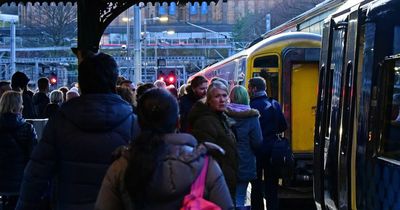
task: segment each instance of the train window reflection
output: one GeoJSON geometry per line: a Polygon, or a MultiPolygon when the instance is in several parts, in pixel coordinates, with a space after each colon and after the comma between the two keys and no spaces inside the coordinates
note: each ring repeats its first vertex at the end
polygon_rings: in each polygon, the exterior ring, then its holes
{"type": "Polygon", "coordinates": [[[392,108],[388,110],[391,111],[390,118],[391,116],[390,122],[388,127],[386,140],[384,143],[384,155],[397,160],[400,160],[400,59],[396,63],[393,73],[389,75],[393,77],[393,88],[394,89],[390,90],[392,87],[389,87],[389,93],[393,95],[388,97],[393,99],[391,100],[392,108]]]}
{"type": "Polygon", "coordinates": [[[278,56],[276,55],[268,55],[270,56],[265,56],[256,58],[254,61],[254,68],[269,68],[273,67],[274,68],[278,68],[278,56]]]}

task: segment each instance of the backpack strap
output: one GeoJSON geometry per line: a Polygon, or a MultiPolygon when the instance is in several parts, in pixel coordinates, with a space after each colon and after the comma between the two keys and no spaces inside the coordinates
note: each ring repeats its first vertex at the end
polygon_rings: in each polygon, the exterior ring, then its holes
{"type": "Polygon", "coordinates": [[[203,197],[204,193],[206,177],[208,169],[209,161],[209,157],[207,156],[205,156],[204,161],[204,163],[201,171],[200,174],[192,184],[190,194],[195,196],[198,197],[203,197]]]}

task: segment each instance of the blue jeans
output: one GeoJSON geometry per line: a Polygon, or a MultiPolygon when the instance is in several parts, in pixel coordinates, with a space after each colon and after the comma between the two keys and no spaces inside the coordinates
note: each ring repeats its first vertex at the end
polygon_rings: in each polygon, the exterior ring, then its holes
{"type": "Polygon", "coordinates": [[[243,206],[245,205],[245,201],[247,192],[247,188],[249,183],[248,181],[238,181],[236,187],[236,206],[243,206]]]}

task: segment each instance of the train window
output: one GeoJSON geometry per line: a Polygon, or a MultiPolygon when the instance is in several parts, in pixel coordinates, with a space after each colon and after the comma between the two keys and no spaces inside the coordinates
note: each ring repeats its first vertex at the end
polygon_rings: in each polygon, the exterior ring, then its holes
{"type": "Polygon", "coordinates": [[[393,159],[400,160],[400,60],[397,60],[393,69],[391,69],[388,75],[388,78],[392,78],[394,80],[389,79],[389,86],[387,91],[388,95],[387,100],[385,104],[389,109],[387,113],[389,114],[386,121],[385,131],[386,133],[383,144],[383,155],[393,159]]]}
{"type": "Polygon", "coordinates": [[[256,58],[254,61],[253,67],[256,68],[278,68],[278,56],[276,55],[267,55],[269,56],[264,56],[256,58]]]}
{"type": "Polygon", "coordinates": [[[278,100],[279,94],[278,96],[279,91],[278,87],[279,83],[278,76],[278,72],[267,72],[264,74],[260,75],[260,73],[258,72],[254,72],[253,75],[253,77],[260,77],[264,78],[266,82],[267,89],[266,91],[268,96],[278,100]]]}

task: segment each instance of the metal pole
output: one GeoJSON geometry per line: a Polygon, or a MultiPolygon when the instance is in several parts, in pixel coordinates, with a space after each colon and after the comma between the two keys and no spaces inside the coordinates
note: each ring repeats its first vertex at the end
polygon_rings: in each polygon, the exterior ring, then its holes
{"type": "Polygon", "coordinates": [[[135,45],[134,54],[135,58],[134,79],[135,83],[137,84],[142,81],[142,68],[141,63],[142,65],[141,52],[141,11],[139,6],[134,6],[134,18],[135,24],[134,22],[135,27],[134,34],[135,45]]]}
{"type": "Polygon", "coordinates": [[[158,54],[157,56],[158,51],[157,53],[158,47],[158,36],[156,33],[155,40],[155,46],[154,50],[155,50],[154,54],[155,64],[155,77],[157,80],[158,66],[158,61],[157,63],[158,59],[158,54]]]}
{"type": "Polygon", "coordinates": [[[147,42],[148,44],[147,35],[147,20],[148,19],[144,18],[144,23],[143,21],[144,27],[144,37],[143,41],[144,45],[143,47],[144,53],[144,70],[146,74],[146,81],[147,79],[147,61],[148,63],[147,58],[147,42]]]}
{"type": "MultiPolygon", "coordinates": [[[[127,15],[126,13],[127,17],[127,21],[126,30],[127,30],[126,35],[127,36],[126,41],[126,48],[127,56],[127,60],[129,60],[129,42],[130,32],[129,28],[130,30],[129,25],[130,21],[129,12],[129,7],[126,11],[127,15]]],[[[128,65],[128,71],[129,69],[129,63],[128,65]]]]}
{"type": "Polygon", "coordinates": [[[15,22],[13,21],[11,22],[10,31],[10,38],[11,36],[10,45],[10,60],[11,66],[10,76],[14,74],[16,70],[16,37],[15,39],[16,33],[16,29],[15,22]]]}

